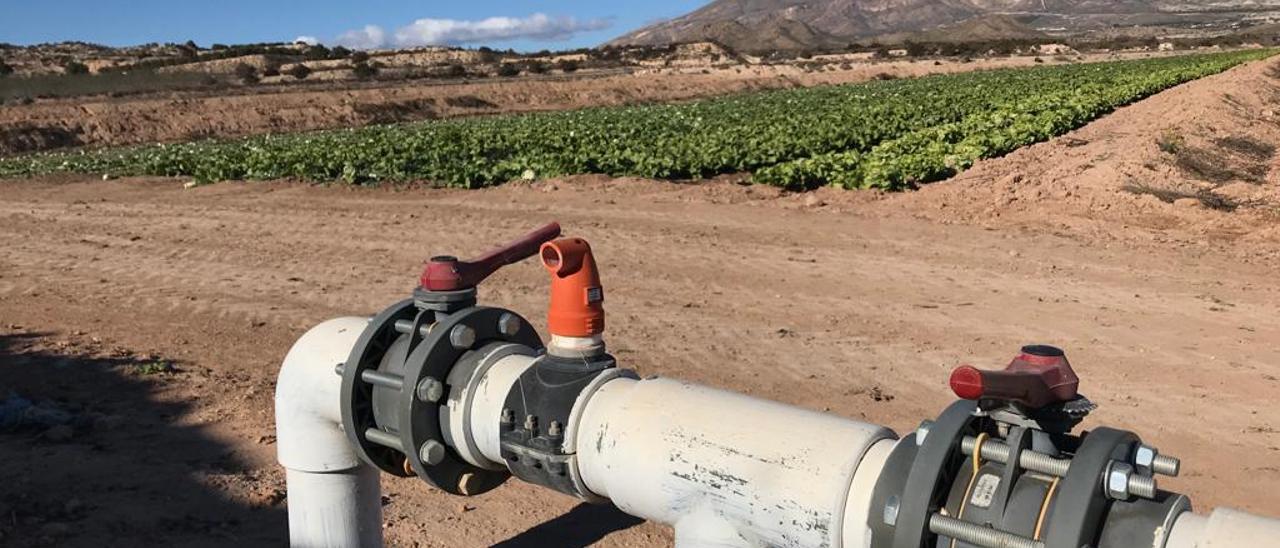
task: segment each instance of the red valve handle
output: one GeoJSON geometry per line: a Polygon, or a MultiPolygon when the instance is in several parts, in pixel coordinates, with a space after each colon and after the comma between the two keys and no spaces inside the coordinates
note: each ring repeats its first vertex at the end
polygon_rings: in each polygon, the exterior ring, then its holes
{"type": "Polygon", "coordinates": [[[559,223],[552,222],[518,239],[496,248],[477,258],[469,261],[461,261],[452,256],[441,256],[433,257],[426,263],[420,282],[422,288],[431,291],[455,291],[474,287],[501,267],[518,262],[537,253],[541,245],[558,237],[562,233],[559,223]]]}
{"type": "Polygon", "coordinates": [[[950,379],[950,387],[959,398],[971,400],[1000,400],[1018,403],[1033,409],[1039,409],[1053,404],[1071,401],[1077,397],[1079,380],[1062,351],[1053,347],[1036,345],[1024,347],[1019,355],[1002,371],[984,371],[965,365],[954,370],[950,379]]]}

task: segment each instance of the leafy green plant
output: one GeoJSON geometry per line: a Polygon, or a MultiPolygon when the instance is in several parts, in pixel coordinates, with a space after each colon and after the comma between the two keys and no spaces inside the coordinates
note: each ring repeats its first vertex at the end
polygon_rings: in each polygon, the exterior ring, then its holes
{"type": "Polygon", "coordinates": [[[1064,133],[1122,106],[1173,86],[1274,54],[1274,50],[1244,51],[1090,64],[1039,65],[1035,67],[754,93],[677,104],[633,106],[397,124],[350,129],[102,150],[89,150],[0,159],[0,177],[62,172],[193,177],[199,181],[288,178],[355,183],[387,181],[429,181],[459,187],[479,187],[512,181],[531,171],[541,178],[586,173],[673,179],[699,178],[734,172],[753,172],[755,181],[797,189],[828,185],[850,188],[903,189],[949,177],[977,162],[1064,133]]]}

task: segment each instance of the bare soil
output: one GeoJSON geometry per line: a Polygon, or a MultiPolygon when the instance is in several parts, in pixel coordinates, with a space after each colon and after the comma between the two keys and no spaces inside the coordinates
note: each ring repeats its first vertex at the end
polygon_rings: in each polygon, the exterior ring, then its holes
{"type": "MultiPolygon", "coordinates": [[[[63,177],[0,182],[0,387],[85,417],[72,431],[0,433],[0,543],[16,545],[279,545],[285,536],[283,477],[273,458],[272,390],[278,363],[305,329],[332,316],[373,313],[408,294],[424,258],[443,251],[467,255],[554,218],[593,243],[610,293],[608,342],[623,364],[641,372],[687,379],[907,430],[948,404],[947,374],[958,363],[1000,368],[1024,342],[1049,342],[1067,348],[1087,395],[1102,406],[1089,422],[1134,429],[1165,452],[1184,458],[1184,475],[1161,486],[1191,495],[1200,509],[1224,504],[1272,514],[1280,503],[1280,290],[1275,282],[1280,240],[1266,201],[1277,185],[1272,162],[1258,183],[1201,181],[1156,141],[1170,129],[1196,148],[1227,151],[1234,162],[1261,161],[1263,146],[1280,144],[1269,110],[1276,84],[1269,63],[1256,63],[1155,96],[1070,135],[980,165],[955,180],[905,194],[819,192],[799,195],[724,180],[691,184],[587,176],[471,191],[389,187],[365,189],[287,183],[228,183],[183,190],[182,180],[63,177]],[[1230,195],[1233,185],[1248,184],[1253,204],[1225,211],[1123,190],[1138,177],[1149,185],[1230,195]],[[154,372],[156,362],[174,362],[178,370],[154,372]]],[[[437,494],[418,481],[385,479],[386,538],[399,546],[663,546],[671,543],[670,530],[514,482],[483,496],[464,500],[437,494]]],[[[509,267],[482,287],[483,302],[518,310],[541,326],[547,295],[546,273],[531,263],[509,267]]]]}
{"type": "MultiPolygon", "coordinates": [[[[939,60],[856,61],[825,64],[820,72],[789,64],[641,69],[634,72],[440,82],[428,80],[365,84],[304,83],[206,92],[179,92],[122,97],[47,99],[27,105],[13,104],[0,106],[0,154],[11,154],[73,146],[102,146],[229,137],[456,117],[684,100],[756,90],[857,82],[879,77],[904,77],[1032,65],[1038,63],[1034,57],[1007,57],[973,61],[939,60]]],[[[1080,59],[1091,61],[1158,55],[1151,52],[1117,55],[1091,54],[1080,59]]],[[[1039,61],[1058,64],[1069,59],[1046,58],[1039,61]]]]}

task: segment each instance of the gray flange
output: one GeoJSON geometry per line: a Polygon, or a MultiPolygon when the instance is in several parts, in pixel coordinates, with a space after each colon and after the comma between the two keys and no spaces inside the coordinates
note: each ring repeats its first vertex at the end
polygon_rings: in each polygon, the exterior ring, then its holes
{"type": "Polygon", "coordinates": [[[377,423],[374,413],[374,385],[363,381],[363,373],[368,370],[377,371],[386,356],[402,337],[395,329],[395,322],[402,320],[422,321],[422,315],[411,298],[392,305],[370,320],[368,326],[358,339],[346,363],[341,366],[342,383],[341,390],[341,410],[344,430],[350,442],[362,460],[386,473],[402,477],[413,475],[405,466],[404,455],[398,451],[371,441],[364,435],[367,429],[376,427],[377,423]]]}
{"type": "Polygon", "coordinates": [[[533,327],[521,317],[507,310],[483,307],[471,307],[446,316],[431,328],[429,335],[413,349],[405,362],[403,384],[397,406],[400,443],[408,464],[417,475],[439,489],[458,495],[476,495],[495,488],[509,477],[509,472],[479,468],[465,461],[448,447],[441,426],[441,403],[425,402],[417,396],[415,388],[428,378],[440,380],[447,379],[452,368],[466,352],[493,342],[505,342],[519,344],[538,350],[544,347],[533,327]],[[507,334],[500,330],[500,320],[509,314],[518,319],[518,326],[511,330],[509,316],[507,334]]]}
{"type": "Polygon", "coordinates": [[[451,387],[447,384],[451,370],[466,353],[492,343],[515,343],[539,352],[544,346],[530,323],[514,312],[495,308],[469,307],[449,313],[419,307],[412,298],[394,304],[370,320],[345,364],[340,365],[343,428],[361,460],[387,473],[403,477],[418,476],[439,489],[458,495],[477,495],[498,486],[510,475],[504,470],[485,470],[463,460],[447,443],[440,420],[451,387]]]}

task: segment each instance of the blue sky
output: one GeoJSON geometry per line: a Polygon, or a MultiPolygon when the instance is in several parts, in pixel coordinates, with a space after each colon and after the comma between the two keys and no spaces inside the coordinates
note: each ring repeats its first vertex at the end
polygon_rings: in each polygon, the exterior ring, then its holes
{"type": "Polygon", "coordinates": [[[697,8],[708,0],[647,0],[640,2],[573,0],[534,2],[507,0],[423,1],[395,0],[286,2],[265,0],[227,0],[203,1],[169,0],[98,1],[90,0],[3,0],[0,4],[0,42],[20,44],[74,40],[114,45],[195,40],[198,44],[288,41],[304,35],[331,44],[342,41],[390,46],[442,41],[469,46],[511,47],[522,50],[560,49],[594,45],[655,20],[677,16],[697,8]]]}

